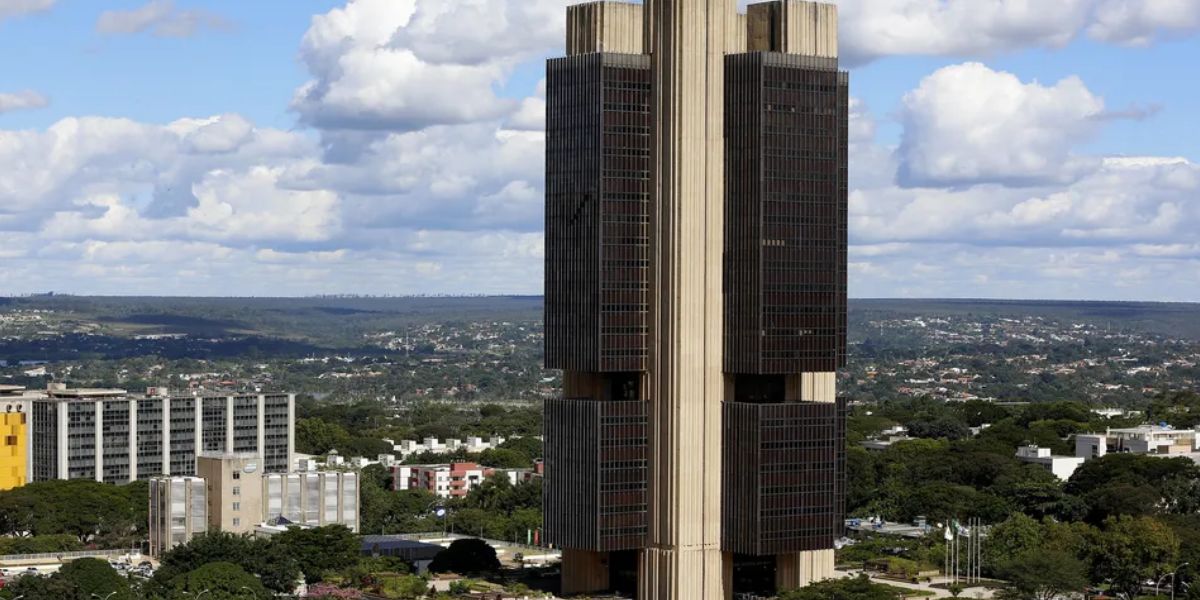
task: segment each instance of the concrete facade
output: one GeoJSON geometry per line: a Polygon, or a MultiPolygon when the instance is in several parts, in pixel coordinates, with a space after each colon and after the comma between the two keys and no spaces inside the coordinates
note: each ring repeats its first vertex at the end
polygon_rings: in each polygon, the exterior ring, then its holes
{"type": "Polygon", "coordinates": [[[206,482],[209,501],[208,515],[211,529],[238,534],[251,533],[262,520],[263,504],[263,461],[256,453],[240,454],[203,454],[197,458],[196,474],[206,482]]]}
{"type": "Polygon", "coordinates": [[[239,394],[175,395],[162,388],[152,388],[145,394],[133,394],[123,390],[70,389],[53,383],[45,392],[26,393],[31,420],[31,441],[27,472],[29,481],[61,479],[92,479],[113,484],[166,475],[195,475],[197,455],[206,452],[254,453],[262,456],[265,468],[275,471],[289,470],[294,456],[294,394],[239,394]]]}
{"type": "Polygon", "coordinates": [[[197,477],[157,477],[149,480],[149,543],[151,556],[158,556],[177,545],[186,544],[195,536],[208,531],[208,506],[209,500],[205,480],[197,477]]]}

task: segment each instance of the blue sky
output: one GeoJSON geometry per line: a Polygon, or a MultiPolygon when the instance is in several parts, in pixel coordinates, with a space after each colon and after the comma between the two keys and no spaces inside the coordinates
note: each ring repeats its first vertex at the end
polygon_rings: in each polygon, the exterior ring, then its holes
{"type": "MultiPolygon", "coordinates": [[[[116,1],[0,0],[0,249],[0,273],[9,293],[56,291],[111,294],[538,293],[541,287],[542,60],[561,52],[563,0],[116,1]]],[[[855,99],[851,208],[851,294],[861,296],[1200,300],[1200,82],[1191,75],[1200,56],[1200,3],[1190,0],[1063,0],[1038,8],[1023,0],[840,0],[843,55],[855,99]]]]}

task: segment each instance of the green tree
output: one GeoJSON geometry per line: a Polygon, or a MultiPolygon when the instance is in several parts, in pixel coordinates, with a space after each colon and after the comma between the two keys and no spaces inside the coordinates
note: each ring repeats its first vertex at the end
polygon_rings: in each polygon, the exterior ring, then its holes
{"type": "Polygon", "coordinates": [[[467,538],[456,540],[446,549],[438,553],[429,566],[430,571],[440,573],[449,572],[467,575],[483,574],[497,571],[501,566],[494,549],[481,539],[467,538]]]}
{"type": "Polygon", "coordinates": [[[1107,519],[1102,530],[1092,543],[1091,576],[1094,581],[1108,581],[1113,590],[1124,594],[1126,598],[1135,598],[1143,581],[1157,577],[1177,561],[1180,545],[1178,538],[1170,528],[1154,518],[1121,516],[1107,519]]]}
{"type": "Polygon", "coordinates": [[[213,531],[195,537],[187,544],[174,547],[161,557],[161,565],[151,582],[153,588],[160,590],[169,588],[174,578],[195,570],[206,564],[217,562],[228,562],[258,576],[264,585],[276,592],[290,592],[299,577],[300,569],[296,560],[284,551],[283,547],[266,540],[235,535],[227,532],[213,531]]]}
{"type": "Polygon", "coordinates": [[[206,600],[225,600],[268,599],[270,595],[257,578],[237,565],[226,562],[212,562],[204,565],[174,579],[172,587],[172,600],[183,600],[196,598],[201,592],[206,600]]]}
{"type": "Polygon", "coordinates": [[[855,578],[824,581],[801,589],[783,592],[779,596],[779,600],[899,600],[902,596],[898,590],[887,586],[874,584],[865,575],[855,578]]]}
{"type": "Polygon", "coordinates": [[[357,536],[345,526],[339,524],[308,529],[294,527],[271,538],[271,544],[295,559],[308,583],[320,581],[326,573],[337,572],[357,564],[361,553],[361,545],[357,536]]]}
{"type": "Polygon", "coordinates": [[[82,558],[68,563],[61,568],[55,576],[70,582],[86,597],[96,596],[107,599],[111,595],[111,600],[131,600],[133,596],[127,579],[121,575],[111,566],[106,561],[94,558],[82,558]]]}
{"type": "Polygon", "coordinates": [[[295,428],[295,439],[297,451],[310,454],[323,455],[335,449],[341,451],[350,439],[350,436],[342,426],[314,417],[297,420],[295,428]]]}
{"type": "Polygon", "coordinates": [[[16,578],[8,582],[0,592],[0,597],[9,600],[22,597],[27,600],[40,599],[67,600],[92,600],[77,587],[73,582],[61,577],[45,577],[26,576],[16,578]]]}
{"type": "Polygon", "coordinates": [[[1009,583],[998,597],[1004,600],[1053,600],[1081,590],[1088,584],[1086,564],[1070,553],[1059,550],[1032,549],[1021,553],[1003,562],[997,570],[999,576],[1009,583]]]}

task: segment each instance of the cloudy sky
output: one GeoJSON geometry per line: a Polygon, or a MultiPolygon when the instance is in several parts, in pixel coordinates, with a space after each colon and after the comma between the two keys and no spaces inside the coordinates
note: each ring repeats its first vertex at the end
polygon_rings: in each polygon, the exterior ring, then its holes
{"type": "MultiPolygon", "coordinates": [[[[0,0],[0,267],[1,295],[37,292],[197,295],[298,295],[332,293],[541,293],[544,58],[561,53],[564,0],[105,0],[0,0]]],[[[858,297],[957,297],[1200,300],[1200,0],[841,0],[843,61],[852,74],[851,294],[858,297]]]]}

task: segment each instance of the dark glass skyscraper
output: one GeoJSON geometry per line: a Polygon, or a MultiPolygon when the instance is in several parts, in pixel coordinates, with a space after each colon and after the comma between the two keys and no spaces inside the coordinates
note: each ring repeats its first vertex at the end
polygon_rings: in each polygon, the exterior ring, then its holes
{"type": "Polygon", "coordinates": [[[734,592],[796,587],[833,575],[833,544],[843,522],[845,407],[836,398],[836,371],[845,363],[848,81],[838,68],[835,6],[797,0],[779,0],[750,5],[747,15],[736,15],[733,0],[648,0],[643,4],[593,2],[568,9],[567,57],[549,61],[547,79],[546,366],[564,370],[564,397],[546,403],[546,539],[564,549],[563,584],[565,593],[619,589],[646,599],[728,599],[734,592]]]}

